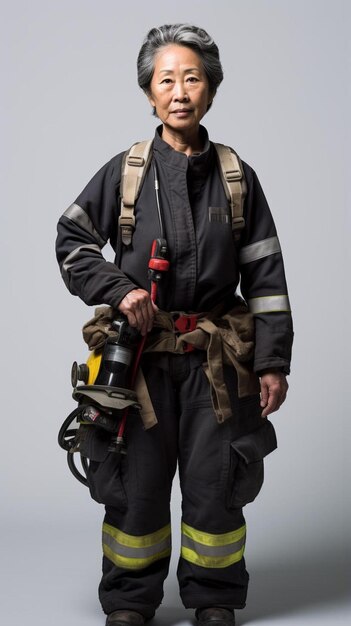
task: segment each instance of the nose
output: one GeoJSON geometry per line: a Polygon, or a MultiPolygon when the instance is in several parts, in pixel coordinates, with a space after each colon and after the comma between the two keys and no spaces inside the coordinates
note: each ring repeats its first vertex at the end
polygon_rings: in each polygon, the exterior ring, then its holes
{"type": "Polygon", "coordinates": [[[186,91],[186,87],[183,81],[176,81],[174,85],[173,100],[177,102],[183,102],[188,101],[188,96],[186,91]]]}

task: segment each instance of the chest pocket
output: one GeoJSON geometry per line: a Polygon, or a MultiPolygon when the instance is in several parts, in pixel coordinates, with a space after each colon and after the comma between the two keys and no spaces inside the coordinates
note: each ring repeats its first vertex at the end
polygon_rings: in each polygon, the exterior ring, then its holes
{"type": "Polygon", "coordinates": [[[231,222],[231,216],[229,211],[229,207],[214,207],[210,206],[209,208],[208,215],[209,222],[215,222],[229,225],[231,222]]]}

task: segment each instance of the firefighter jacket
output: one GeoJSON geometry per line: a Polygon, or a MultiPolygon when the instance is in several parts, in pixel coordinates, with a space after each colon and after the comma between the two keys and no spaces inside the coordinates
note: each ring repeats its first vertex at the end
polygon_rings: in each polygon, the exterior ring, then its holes
{"type": "Polygon", "coordinates": [[[162,280],[158,292],[158,306],[165,311],[208,312],[220,303],[227,303],[229,311],[238,286],[255,318],[255,344],[254,369],[257,373],[274,367],[289,374],[293,332],[282,255],[271,213],[256,174],[250,166],[243,162],[247,191],[244,208],[245,227],[238,242],[234,242],[231,224],[231,213],[221,179],[214,148],[204,127],[199,127],[203,137],[204,152],[189,157],[175,150],[161,138],[161,126],[155,132],[152,162],[146,174],[135,208],[135,229],[131,245],[119,250],[118,220],[120,209],[120,187],[123,152],[117,155],[101,168],[59,220],[56,247],[57,257],[65,284],[73,295],[77,295],[88,305],[107,304],[115,308],[130,290],[141,287],[149,291],[148,264],[153,239],[161,236],[155,191],[154,170],[156,165],[159,183],[159,195],[171,269],[162,280]],[[101,250],[108,241],[120,260],[119,266],[104,259],[101,250]]]}

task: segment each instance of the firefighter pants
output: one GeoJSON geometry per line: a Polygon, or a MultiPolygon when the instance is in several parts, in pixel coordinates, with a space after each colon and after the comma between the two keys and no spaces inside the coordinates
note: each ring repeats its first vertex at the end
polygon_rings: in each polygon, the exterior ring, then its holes
{"type": "Polygon", "coordinates": [[[105,505],[106,511],[103,526],[103,574],[99,589],[99,596],[105,614],[120,609],[136,610],[150,619],[163,598],[163,583],[168,573],[171,550],[170,498],[172,481],[178,462],[182,501],[182,544],[177,573],[182,601],[186,608],[219,606],[231,609],[245,607],[248,578],[243,555],[245,545],[246,527],[241,507],[255,498],[263,482],[263,457],[276,446],[272,424],[260,416],[259,395],[238,400],[236,375],[234,369],[225,366],[225,377],[233,409],[233,416],[220,425],[217,421],[212,407],[208,381],[202,367],[207,353],[196,351],[182,355],[164,354],[143,355],[142,367],[158,422],[152,429],[144,430],[139,414],[131,412],[127,419],[126,435],[127,451],[118,467],[114,453],[108,451],[108,434],[93,427],[94,441],[90,451],[89,485],[92,497],[105,505]]]}

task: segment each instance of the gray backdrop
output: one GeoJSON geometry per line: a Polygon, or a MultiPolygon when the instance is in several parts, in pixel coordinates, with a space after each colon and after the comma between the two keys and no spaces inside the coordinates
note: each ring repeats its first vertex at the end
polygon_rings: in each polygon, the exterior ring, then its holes
{"type": "MultiPolygon", "coordinates": [[[[279,436],[279,449],[266,462],[266,485],[258,501],[247,508],[248,535],[247,560],[252,579],[248,609],[239,615],[239,622],[293,624],[304,622],[332,625],[346,621],[345,595],[349,497],[346,485],[350,409],[347,395],[350,303],[346,244],[350,235],[350,214],[346,214],[350,104],[346,38],[350,28],[350,2],[339,0],[263,0],[148,2],[123,3],[114,0],[2,1],[2,130],[1,241],[2,345],[1,562],[2,624],[103,625],[95,591],[100,574],[100,527],[103,509],[90,500],[86,489],[75,481],[65,466],[65,454],[56,445],[57,428],[74,406],[69,378],[71,362],[87,358],[79,329],[93,311],[68,293],[60,277],[54,255],[55,225],[60,214],[68,207],[98,168],[134,141],[153,136],[155,124],[147,101],[137,86],[135,63],[142,38],[151,26],[184,20],[207,28],[219,45],[226,77],[204,122],[213,140],[230,144],[256,169],[273,211],[283,248],[295,324],[296,337],[288,403],[273,418],[279,436]]],[[[189,624],[190,615],[181,609],[174,574],[179,548],[179,491],[175,485],[173,501],[174,556],[166,590],[166,608],[160,609],[157,625],[189,624]]]]}

